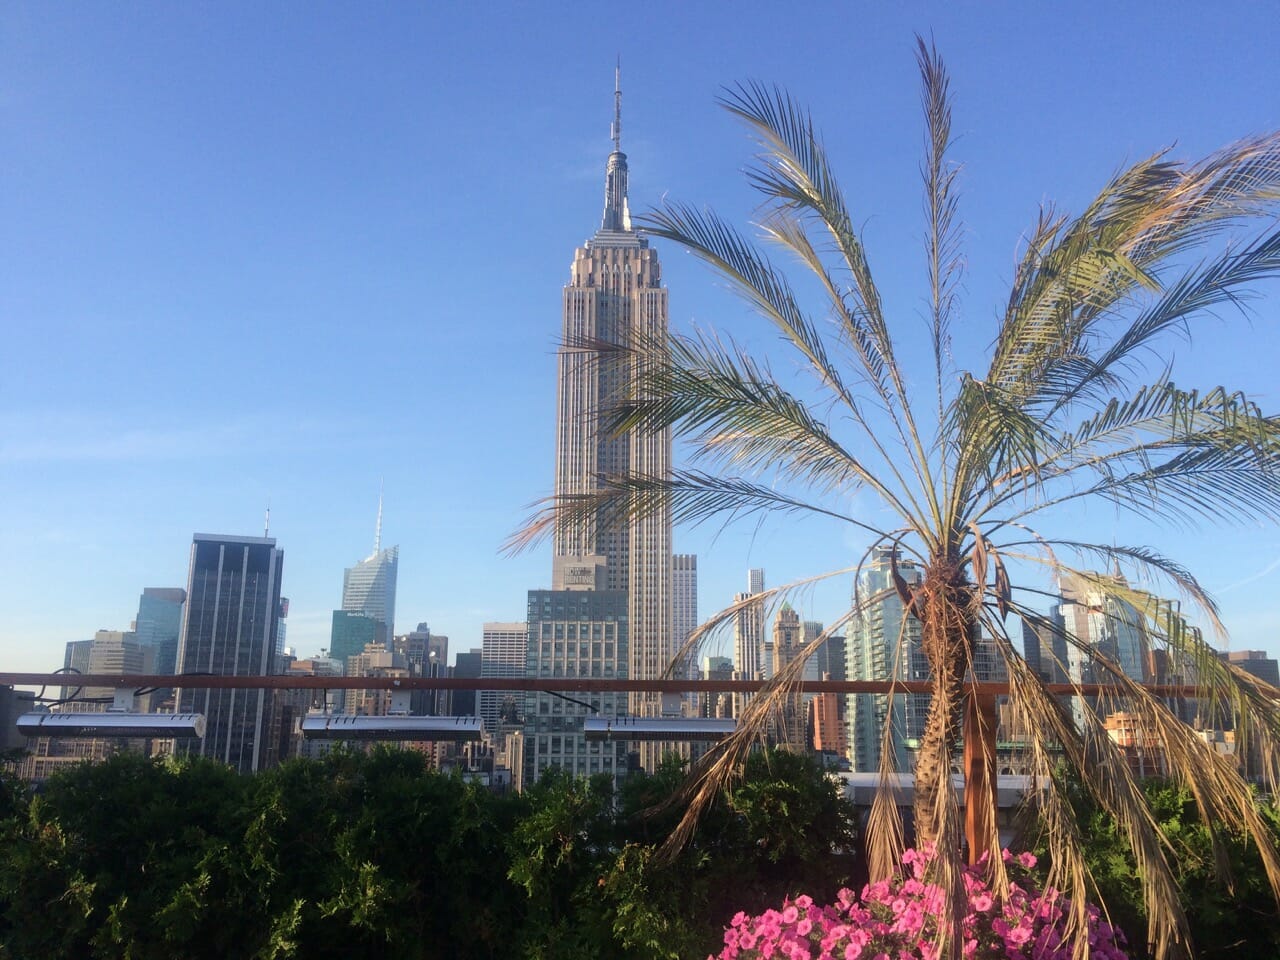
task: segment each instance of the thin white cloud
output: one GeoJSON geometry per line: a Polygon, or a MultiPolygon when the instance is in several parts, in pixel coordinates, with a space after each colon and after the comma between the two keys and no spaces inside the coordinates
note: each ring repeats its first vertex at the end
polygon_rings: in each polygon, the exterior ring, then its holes
{"type": "MultiPolygon", "coordinates": [[[[270,449],[278,443],[279,424],[252,417],[192,425],[126,425],[87,415],[55,415],[0,418],[0,463],[147,461],[185,460],[270,449]]],[[[326,444],[344,442],[354,431],[355,424],[290,420],[289,431],[293,445],[303,439],[326,444]]]]}
{"type": "Polygon", "coordinates": [[[1267,576],[1276,570],[1280,568],[1280,557],[1278,557],[1259,571],[1249,576],[1223,587],[1216,591],[1219,594],[1223,594],[1261,579],[1267,576]]]}

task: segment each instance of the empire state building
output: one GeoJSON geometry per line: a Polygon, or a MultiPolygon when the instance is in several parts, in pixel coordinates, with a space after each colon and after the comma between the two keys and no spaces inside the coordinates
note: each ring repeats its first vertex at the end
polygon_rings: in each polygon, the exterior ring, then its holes
{"type": "MultiPolygon", "coordinates": [[[[563,293],[563,333],[558,359],[555,493],[558,499],[599,491],[603,477],[622,475],[664,477],[670,474],[672,443],[669,429],[656,434],[634,431],[609,436],[600,425],[600,414],[632,389],[633,365],[624,355],[582,348],[593,343],[629,345],[665,343],[668,321],[668,291],[662,287],[658,255],[632,226],[628,205],[628,165],[620,146],[620,89],[615,81],[615,111],[611,133],[614,147],[607,161],[604,206],[600,228],[574,255],[570,280],[563,293]]],[[[672,546],[670,510],[665,508],[643,517],[559,525],[554,533],[554,589],[627,590],[628,621],[627,675],[632,679],[659,678],[675,654],[672,638],[672,546]]],[[[660,713],[660,694],[640,693],[629,696],[630,714],[649,717],[660,713]]]]}

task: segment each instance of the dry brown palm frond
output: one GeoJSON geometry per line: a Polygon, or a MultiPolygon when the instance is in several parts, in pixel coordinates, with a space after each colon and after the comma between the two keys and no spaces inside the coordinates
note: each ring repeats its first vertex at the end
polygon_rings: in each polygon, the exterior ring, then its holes
{"type": "MultiPolygon", "coordinates": [[[[1164,701],[1151,693],[1146,686],[1130,678],[1112,660],[1095,658],[1097,667],[1116,690],[1116,700],[1138,717],[1139,728],[1161,748],[1168,777],[1189,791],[1212,842],[1218,875],[1226,883],[1231,884],[1230,863],[1222,834],[1223,830],[1234,830],[1246,834],[1257,848],[1274,895],[1280,900],[1280,857],[1275,848],[1274,836],[1257,811],[1257,800],[1251,788],[1241,775],[1235,761],[1220,754],[1188,725],[1173,714],[1164,701]]],[[[1257,688],[1228,672],[1218,681],[1232,687],[1257,688]]],[[[1280,717],[1280,705],[1270,699],[1263,709],[1274,720],[1280,717]]],[[[1222,698],[1230,710],[1241,700],[1230,688],[1222,698]]]]}
{"type": "MultiPolygon", "coordinates": [[[[857,567],[849,567],[799,579],[747,596],[720,610],[694,629],[679,648],[663,672],[662,677],[669,677],[696,652],[701,649],[706,640],[731,623],[740,612],[762,604],[769,604],[787,599],[795,593],[827,580],[848,576],[856,572],[857,567]]],[[[818,639],[818,643],[824,642],[831,634],[832,627],[828,627],[818,639]]],[[[838,620],[835,629],[844,623],[845,619],[838,620]]],[[[806,658],[817,650],[805,652],[806,658]]]]}
{"type": "MultiPolygon", "coordinates": [[[[824,628],[822,634],[765,684],[757,694],[747,699],[745,709],[733,734],[707,752],[695,763],[682,787],[663,802],[659,810],[684,805],[684,813],[675,829],[659,849],[663,859],[674,857],[689,843],[703,814],[723,791],[730,790],[740,775],[747,756],[763,743],[771,721],[785,709],[789,701],[798,697],[798,685],[803,679],[807,662],[831,636],[843,628],[860,610],[856,606],[824,628]]],[[[826,575],[802,580],[748,597],[712,618],[723,623],[725,618],[760,601],[765,594],[777,600],[796,590],[823,579],[826,575]]],[[[868,599],[868,605],[880,597],[868,599]]]]}
{"type": "Polygon", "coordinates": [[[1066,941],[1088,942],[1081,934],[1087,922],[1087,905],[1094,897],[1096,889],[1083,854],[1085,846],[1077,818],[1067,796],[1067,786],[1059,777],[1058,759],[1049,747],[1073,725],[1056,700],[1046,695],[1040,696],[1029,688],[1036,679],[1024,661],[1008,643],[997,641],[1010,678],[1012,712],[1029,731],[1028,745],[1034,781],[1038,788],[1035,797],[1037,827],[1041,830],[1050,857],[1046,888],[1065,891],[1073,905],[1063,934],[1066,941]]]}

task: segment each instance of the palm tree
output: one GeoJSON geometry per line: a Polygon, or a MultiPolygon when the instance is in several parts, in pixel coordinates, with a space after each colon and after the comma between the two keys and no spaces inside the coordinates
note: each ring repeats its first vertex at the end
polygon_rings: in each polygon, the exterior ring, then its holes
{"type": "MultiPolygon", "coordinates": [[[[1011,581],[1036,567],[1120,599],[1171,658],[1187,667],[1213,708],[1233,715],[1240,738],[1261,745],[1267,784],[1280,772],[1269,748],[1280,733],[1279,691],[1220,661],[1180,608],[1223,633],[1214,601],[1188,569],[1151,549],[1054,537],[1042,522],[1091,499],[1154,521],[1177,524],[1280,519],[1280,423],[1239,392],[1180,388],[1159,356],[1161,343],[1280,271],[1280,133],[1244,140],[1191,164],[1157,153],[1116,174],[1078,217],[1043,208],[1024,241],[986,370],[956,370],[948,345],[961,265],[948,76],[934,47],[918,41],[924,107],[928,375],[909,377],[899,350],[905,332],[887,318],[857,229],[810,116],[785,91],[755,84],[733,87],[720,102],[755,134],[763,150],[746,176],[763,198],[757,239],[749,238],[710,212],[671,202],[643,218],[646,230],[696,253],[779,330],[809,382],[791,387],[726,334],[704,331],[658,343],[579,345],[586,350],[625,352],[634,374],[628,399],[603,414],[608,430],[671,430],[687,442],[689,466],[668,476],[610,476],[599,493],[549,501],[524,534],[534,539],[559,522],[669,508],[678,523],[780,512],[815,515],[864,531],[873,550],[910,558],[923,573],[917,586],[893,570],[894,591],[917,620],[932,693],[915,768],[917,837],[938,846],[937,876],[963,909],[960,811],[949,783],[967,719],[978,770],[992,771],[991,720],[968,685],[977,637],[990,637],[1009,671],[1009,709],[1032,735],[1027,763],[1044,786],[1038,795],[1052,863],[1048,882],[1072,895],[1080,922],[1091,890],[1059,760],[1115,819],[1137,857],[1158,957],[1187,949],[1187,929],[1162,839],[1133,776],[1093,710],[1074,719],[1012,645],[1011,628],[1040,621],[1045,593],[1011,581]],[[818,302],[813,310],[756,239],[798,261],[818,302]],[[894,521],[883,529],[847,508],[854,492],[870,492],[894,521]],[[1129,580],[1093,570],[1129,569],[1129,580]]],[[[1068,632],[1061,638],[1091,662],[1091,673],[1163,744],[1171,777],[1187,786],[1216,837],[1235,829],[1253,835],[1279,898],[1280,862],[1241,773],[1171,713],[1163,699],[1094,646],[1068,632]]],[[[751,702],[737,734],[698,764],[680,842],[714,791],[730,777],[803,666],[797,662],[751,702]]],[[[902,826],[883,790],[868,831],[874,871],[886,872],[902,850],[902,826]]],[[[993,815],[976,820],[976,845],[997,847],[993,815]]],[[[978,790],[992,786],[970,776],[968,810],[992,809],[978,790]]],[[[998,856],[988,866],[998,887],[1007,882],[998,856]]],[[[857,597],[848,618],[881,597],[857,597]]],[[[892,750],[882,750],[882,773],[892,773],[892,750]]],[[[694,644],[732,609],[695,634],[694,644]]]]}

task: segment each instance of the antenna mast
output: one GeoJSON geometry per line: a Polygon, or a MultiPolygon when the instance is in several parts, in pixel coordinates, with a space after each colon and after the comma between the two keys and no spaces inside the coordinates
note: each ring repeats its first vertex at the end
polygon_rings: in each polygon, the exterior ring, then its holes
{"type": "Polygon", "coordinates": [[[615,67],[615,114],[611,129],[611,135],[614,145],[614,152],[621,152],[620,146],[621,128],[621,101],[620,78],[620,55],[615,67]]]}

